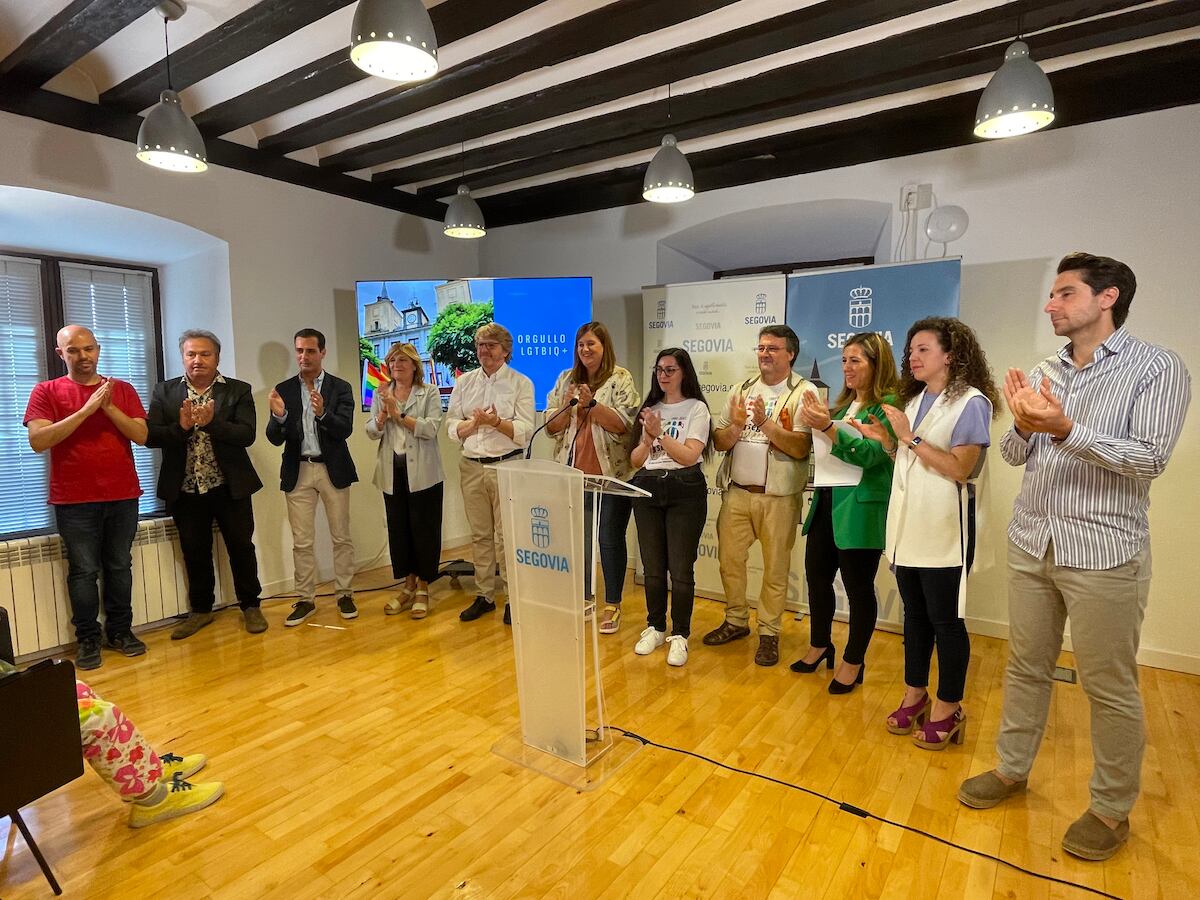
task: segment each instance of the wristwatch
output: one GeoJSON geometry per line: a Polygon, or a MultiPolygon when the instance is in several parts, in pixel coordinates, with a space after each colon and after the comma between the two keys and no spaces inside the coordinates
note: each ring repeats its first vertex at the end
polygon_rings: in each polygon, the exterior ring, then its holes
{"type": "Polygon", "coordinates": [[[909,442],[909,448],[915,450],[918,445],[923,442],[923,439],[919,436],[914,435],[909,442]]]}

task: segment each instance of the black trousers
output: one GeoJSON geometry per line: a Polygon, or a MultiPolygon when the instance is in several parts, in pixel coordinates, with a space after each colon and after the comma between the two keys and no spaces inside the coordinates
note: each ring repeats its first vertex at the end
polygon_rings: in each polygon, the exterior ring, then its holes
{"type": "Polygon", "coordinates": [[[707,484],[699,465],[683,469],[647,472],[643,469],[631,482],[650,493],[651,497],[635,499],[633,505],[644,572],[648,626],[665,632],[668,600],[668,574],[670,579],[672,635],[689,636],[695,589],[694,566],[707,513],[707,484]]]}
{"type": "Polygon", "coordinates": [[[421,491],[413,492],[409,490],[405,458],[396,456],[393,463],[393,492],[384,496],[390,555],[394,579],[403,579],[413,574],[422,581],[430,583],[437,579],[441,552],[443,507],[443,482],[421,491]]]}
{"type": "Polygon", "coordinates": [[[168,504],[168,510],[175,522],[188,576],[190,609],[195,612],[211,612],[214,604],[215,574],[213,555],[212,527],[215,520],[226,547],[239,606],[243,609],[259,607],[261,589],[253,540],[254,522],[251,497],[231,499],[227,486],[221,485],[203,494],[180,493],[177,499],[168,504]]]}
{"type": "Polygon", "coordinates": [[[849,636],[843,655],[844,662],[854,665],[862,664],[877,621],[877,600],[874,581],[882,551],[877,549],[840,549],[836,544],[832,522],[832,494],[829,488],[819,488],[814,499],[816,507],[806,540],[805,567],[810,619],[810,643],[814,648],[831,645],[831,629],[836,603],[834,576],[840,569],[849,604],[849,636]]]}
{"type": "Polygon", "coordinates": [[[945,703],[959,703],[963,697],[970,654],[969,638],[963,619],[958,616],[958,600],[959,582],[963,574],[962,566],[942,568],[917,568],[897,566],[895,573],[904,608],[905,681],[907,686],[916,688],[928,686],[931,657],[935,646],[938,654],[939,682],[936,697],[945,703]]]}

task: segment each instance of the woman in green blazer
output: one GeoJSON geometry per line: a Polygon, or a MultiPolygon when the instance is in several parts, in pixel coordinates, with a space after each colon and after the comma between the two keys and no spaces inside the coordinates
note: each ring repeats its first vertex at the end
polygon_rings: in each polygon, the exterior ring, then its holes
{"type": "Polygon", "coordinates": [[[898,378],[891,347],[879,333],[856,333],[843,348],[842,363],[845,387],[830,410],[808,395],[799,413],[802,422],[832,441],[831,455],[863,470],[860,484],[850,487],[817,488],[802,531],[807,537],[805,563],[810,619],[810,651],[790,666],[794,672],[812,673],[823,663],[833,669],[835,650],[830,637],[835,607],[834,576],[840,569],[850,611],[849,637],[840,664],[828,687],[830,694],[848,694],[863,678],[865,654],[876,623],[878,607],[873,583],[884,545],[893,463],[887,448],[875,440],[838,429],[833,422],[840,418],[857,427],[858,423],[886,424],[882,404],[895,403],[898,378]]]}

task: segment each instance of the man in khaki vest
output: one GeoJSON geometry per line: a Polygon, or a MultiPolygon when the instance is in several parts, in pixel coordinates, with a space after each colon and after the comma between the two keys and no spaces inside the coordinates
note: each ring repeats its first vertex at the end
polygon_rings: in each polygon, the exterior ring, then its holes
{"type": "Polygon", "coordinates": [[[756,351],[760,374],[733,388],[729,404],[714,423],[714,447],[727,453],[717,473],[717,485],[722,491],[722,506],[717,523],[719,567],[726,601],[725,622],[702,638],[705,645],[721,645],[750,635],[746,569],[749,550],[756,539],[761,543],[763,572],[757,615],[759,643],[754,662],[762,667],[778,664],[781,623],[786,601],[789,564],[808,473],[807,459],[811,446],[811,430],[799,422],[797,410],[804,392],[817,393],[814,385],[791,370],[800,346],[795,332],[786,325],[767,325],[760,331],[756,351]]]}

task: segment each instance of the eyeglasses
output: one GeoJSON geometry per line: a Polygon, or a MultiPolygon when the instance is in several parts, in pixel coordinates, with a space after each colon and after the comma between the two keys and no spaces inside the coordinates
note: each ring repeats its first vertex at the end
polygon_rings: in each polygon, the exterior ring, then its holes
{"type": "Polygon", "coordinates": [[[671,377],[680,371],[680,368],[676,367],[666,367],[656,366],[651,368],[654,374],[666,377],[671,377]]]}
{"type": "Polygon", "coordinates": [[[500,346],[500,342],[476,342],[475,346],[477,350],[492,349],[498,348],[500,346]]]}
{"type": "Polygon", "coordinates": [[[780,347],[760,345],[755,348],[757,353],[762,354],[770,355],[772,356],[781,353],[786,352],[786,347],[780,347]]]}

